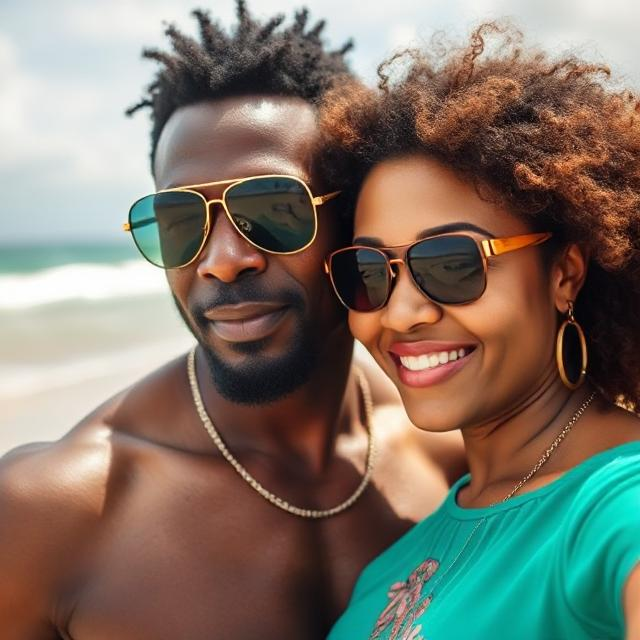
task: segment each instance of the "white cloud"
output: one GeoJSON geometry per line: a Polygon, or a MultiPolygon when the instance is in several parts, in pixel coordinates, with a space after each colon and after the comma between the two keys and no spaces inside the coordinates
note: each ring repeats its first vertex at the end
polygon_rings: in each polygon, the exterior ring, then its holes
{"type": "MultiPolygon", "coordinates": [[[[165,46],[162,21],[173,21],[190,33],[196,24],[189,14],[193,6],[208,5],[194,0],[94,0],[90,2],[36,0],[0,6],[0,179],[3,190],[0,218],[12,207],[22,206],[24,192],[46,191],[48,209],[56,215],[40,214],[44,230],[64,228],[54,216],[69,216],[68,226],[96,234],[113,227],[113,220],[103,221],[100,211],[113,212],[119,219],[128,202],[151,187],[147,167],[148,123],[146,114],[140,113],[131,121],[123,117],[124,108],[135,101],[153,74],[154,63],[139,60],[142,46],[165,46]],[[71,200],[90,202],[94,194],[100,193],[100,208],[88,216],[78,204],[75,214],[68,205],[71,200]],[[34,3],[39,21],[33,22],[34,3]]],[[[353,35],[357,46],[351,57],[355,70],[371,78],[378,63],[391,51],[429,38],[434,31],[443,29],[454,38],[462,37],[481,19],[509,16],[523,29],[528,40],[559,52],[579,45],[587,57],[604,58],[638,87],[640,78],[636,65],[636,25],[640,23],[640,4],[629,0],[468,0],[396,0],[392,2],[347,3],[342,0],[248,0],[253,13],[264,17],[280,11],[289,14],[303,3],[310,7],[312,20],[328,18],[327,36],[334,47],[353,35]]],[[[226,26],[234,21],[234,0],[225,0],[215,5],[215,13],[226,26]]],[[[32,231],[26,226],[14,229],[15,233],[32,231]]]]}
{"type": "Polygon", "coordinates": [[[387,46],[392,49],[414,46],[419,44],[420,38],[416,28],[415,24],[400,23],[392,26],[389,30],[387,41],[387,46]]]}
{"type": "Polygon", "coordinates": [[[170,0],[158,0],[154,1],[144,0],[114,0],[107,2],[101,0],[88,3],[73,3],[68,5],[65,29],[71,37],[90,39],[94,42],[108,45],[112,45],[114,41],[130,41],[140,44],[158,40],[163,31],[162,22],[178,22],[185,26],[191,22],[187,19],[189,10],[170,0]]]}
{"type": "Polygon", "coordinates": [[[27,121],[26,108],[34,98],[36,93],[34,80],[30,75],[19,68],[17,48],[10,38],[4,34],[0,34],[0,85],[3,89],[0,93],[0,137],[3,141],[4,153],[0,155],[0,164],[12,162],[15,150],[11,146],[11,138],[27,130],[27,121]]]}

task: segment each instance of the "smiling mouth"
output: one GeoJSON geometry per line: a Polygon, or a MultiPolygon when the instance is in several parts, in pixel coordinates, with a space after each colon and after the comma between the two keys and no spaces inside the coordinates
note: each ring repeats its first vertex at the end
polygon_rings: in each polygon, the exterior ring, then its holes
{"type": "Polygon", "coordinates": [[[205,314],[214,333],[224,341],[234,343],[259,341],[274,333],[280,325],[290,309],[289,305],[259,304],[250,303],[214,309],[205,314]]]}
{"type": "Polygon", "coordinates": [[[477,345],[446,343],[424,342],[397,343],[392,345],[388,353],[396,366],[399,379],[404,384],[410,387],[423,388],[442,383],[454,376],[465,367],[470,360],[470,356],[476,351],[477,345]]]}
{"type": "Polygon", "coordinates": [[[470,354],[474,349],[467,347],[446,351],[433,352],[416,356],[406,355],[408,356],[400,356],[393,354],[394,358],[398,360],[402,366],[411,371],[420,371],[438,368],[449,363],[462,359],[470,354]]]}

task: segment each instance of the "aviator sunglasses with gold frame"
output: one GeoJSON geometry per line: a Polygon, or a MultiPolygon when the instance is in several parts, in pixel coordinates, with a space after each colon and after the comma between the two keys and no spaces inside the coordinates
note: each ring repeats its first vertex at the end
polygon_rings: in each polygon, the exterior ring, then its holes
{"type": "Polygon", "coordinates": [[[253,246],[268,253],[288,255],[301,252],[314,242],[318,229],[317,208],[339,195],[339,190],[320,196],[313,196],[308,185],[297,176],[270,174],[168,188],[146,196],[134,202],[129,211],[128,222],[123,225],[123,230],[131,233],[136,246],[145,259],[156,266],[166,269],[183,267],[192,263],[206,244],[212,225],[211,204],[219,204],[238,233],[253,246]],[[226,185],[221,197],[208,200],[197,189],[226,185]]]}

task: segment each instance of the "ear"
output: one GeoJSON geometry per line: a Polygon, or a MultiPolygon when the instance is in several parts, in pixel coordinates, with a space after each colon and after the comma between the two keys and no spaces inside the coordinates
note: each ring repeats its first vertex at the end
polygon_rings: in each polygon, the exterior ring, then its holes
{"type": "Polygon", "coordinates": [[[552,270],[551,285],[556,309],[563,314],[568,310],[569,302],[575,302],[586,278],[589,258],[587,251],[584,247],[576,243],[571,243],[564,248],[557,257],[552,270]]]}

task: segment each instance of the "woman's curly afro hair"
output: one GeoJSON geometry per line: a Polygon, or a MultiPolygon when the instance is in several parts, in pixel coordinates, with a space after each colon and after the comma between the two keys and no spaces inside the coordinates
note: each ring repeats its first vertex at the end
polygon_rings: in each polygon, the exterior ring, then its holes
{"type": "Polygon", "coordinates": [[[540,51],[523,47],[521,34],[507,23],[486,23],[475,29],[466,48],[454,48],[435,41],[426,51],[407,50],[380,65],[377,91],[350,80],[327,94],[321,116],[323,135],[319,151],[319,163],[335,188],[343,188],[352,206],[364,178],[373,166],[387,158],[416,153],[431,155],[475,182],[483,196],[492,198],[526,220],[533,229],[551,230],[561,243],[580,242],[590,256],[588,276],[576,304],[576,315],[588,338],[590,379],[608,399],[619,402],[635,412],[640,408],[640,105],[637,95],[613,86],[608,68],[569,56],[556,61],[540,51]]]}

